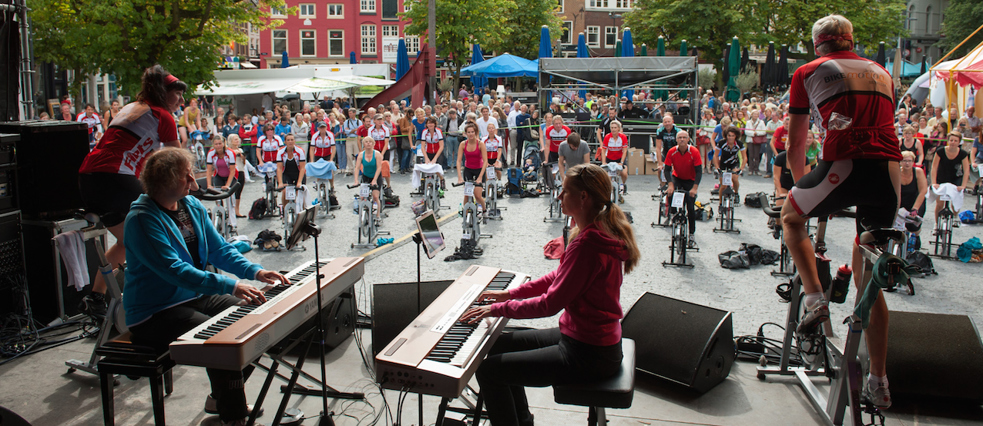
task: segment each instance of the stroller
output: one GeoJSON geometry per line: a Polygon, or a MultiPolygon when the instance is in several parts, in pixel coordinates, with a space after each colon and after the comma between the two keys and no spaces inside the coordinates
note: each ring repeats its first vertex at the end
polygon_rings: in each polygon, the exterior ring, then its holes
{"type": "Polygon", "coordinates": [[[539,172],[542,162],[541,152],[538,143],[534,141],[527,141],[524,146],[523,155],[523,161],[520,167],[523,173],[523,181],[530,182],[535,182],[539,180],[539,172]]]}

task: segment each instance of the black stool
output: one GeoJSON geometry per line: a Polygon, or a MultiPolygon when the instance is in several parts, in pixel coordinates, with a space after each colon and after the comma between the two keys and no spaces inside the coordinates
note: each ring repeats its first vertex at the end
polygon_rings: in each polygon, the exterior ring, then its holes
{"type": "Polygon", "coordinates": [[[168,352],[157,353],[153,348],[132,344],[130,333],[126,333],[108,342],[96,350],[97,355],[103,357],[98,363],[98,370],[100,378],[104,419],[104,425],[109,426],[115,425],[114,392],[114,375],[118,374],[130,377],[146,377],[150,379],[155,425],[161,426],[165,425],[164,400],[165,394],[170,395],[173,391],[172,369],[175,365],[168,352]]]}
{"type": "Polygon", "coordinates": [[[622,347],[624,356],[620,370],[615,376],[596,382],[559,385],[553,385],[554,401],[559,404],[583,406],[589,407],[588,426],[605,426],[607,422],[604,408],[629,408],[632,404],[634,388],[635,364],[635,343],[632,339],[622,338],[622,347]]]}

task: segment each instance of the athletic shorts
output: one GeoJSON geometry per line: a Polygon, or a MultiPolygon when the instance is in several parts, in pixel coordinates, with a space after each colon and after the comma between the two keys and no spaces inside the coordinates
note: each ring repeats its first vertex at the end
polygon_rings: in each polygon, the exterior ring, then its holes
{"type": "Polygon", "coordinates": [[[482,169],[474,169],[465,167],[463,171],[463,177],[465,181],[472,181],[476,183],[482,183],[478,179],[482,169]]]}
{"type": "Polygon", "coordinates": [[[548,163],[557,163],[559,157],[558,152],[549,152],[547,160],[548,163]]]}
{"type": "Polygon", "coordinates": [[[123,223],[130,208],[131,203],[137,199],[144,191],[139,179],[135,176],[112,173],[84,173],[79,175],[79,183],[80,193],[85,210],[98,214],[106,227],[111,227],[123,223]]]}
{"type": "Polygon", "coordinates": [[[373,179],[373,176],[369,176],[362,174],[361,177],[361,183],[366,183],[371,184],[373,179]]]}
{"type": "Polygon", "coordinates": [[[852,206],[857,206],[856,225],[857,235],[868,229],[892,228],[899,204],[898,196],[890,177],[889,166],[899,167],[897,163],[886,160],[865,160],[855,159],[830,162],[820,160],[816,168],[801,178],[788,194],[788,200],[799,215],[806,217],[826,216],[852,206]]]}

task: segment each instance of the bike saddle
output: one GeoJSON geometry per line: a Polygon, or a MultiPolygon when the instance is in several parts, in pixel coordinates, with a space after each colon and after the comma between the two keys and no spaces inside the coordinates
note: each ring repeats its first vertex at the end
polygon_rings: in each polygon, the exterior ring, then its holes
{"type": "Polygon", "coordinates": [[[767,195],[762,194],[759,198],[760,204],[761,202],[762,209],[767,216],[771,218],[779,218],[781,214],[781,207],[775,206],[771,206],[768,199],[767,195]]]}
{"type": "Polygon", "coordinates": [[[880,228],[866,231],[860,235],[860,244],[876,246],[882,246],[891,241],[900,242],[904,240],[904,235],[902,231],[891,228],[880,228]]]}
{"type": "Polygon", "coordinates": [[[726,186],[722,191],[722,193],[721,195],[725,196],[729,196],[733,194],[734,193],[731,187],[730,186],[726,186]]]}

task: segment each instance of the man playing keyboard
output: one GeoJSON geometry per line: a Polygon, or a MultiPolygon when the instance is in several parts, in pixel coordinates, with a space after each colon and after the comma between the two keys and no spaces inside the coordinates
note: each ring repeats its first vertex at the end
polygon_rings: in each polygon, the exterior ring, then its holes
{"type": "Polygon", "coordinates": [[[526,319],[552,316],[564,309],[558,328],[519,331],[500,336],[477,371],[476,375],[492,426],[532,425],[532,420],[523,386],[545,387],[573,378],[580,380],[602,379],[616,374],[622,361],[620,289],[624,273],[628,273],[637,265],[640,255],[631,226],[622,210],[610,201],[611,184],[607,173],[597,165],[582,164],[568,170],[560,195],[562,212],[573,217],[579,226],[572,231],[569,244],[557,270],[510,290],[484,292],[480,298],[497,303],[471,308],[462,316],[462,321],[474,322],[489,316],[526,319]]]}
{"type": "MultiPolygon", "coordinates": [[[[204,270],[205,265],[213,265],[242,279],[252,279],[269,284],[289,282],[281,273],[267,270],[247,260],[220,236],[208,219],[205,207],[188,193],[197,188],[192,168],[193,159],[187,149],[165,148],[153,154],[147,159],[140,179],[145,191],[132,205],[125,222],[125,232],[127,248],[126,290],[124,300],[127,326],[132,333],[134,343],[153,347],[160,352],[165,352],[169,344],[184,333],[226,309],[241,302],[260,304],[267,300],[261,290],[226,276],[204,270]]],[[[205,404],[205,412],[219,415],[223,425],[244,425],[248,414],[243,383],[252,369],[241,371],[207,369],[212,392],[205,404]]]]}

